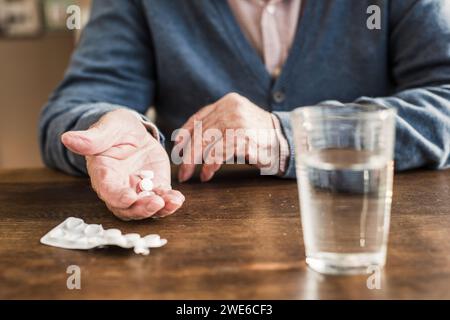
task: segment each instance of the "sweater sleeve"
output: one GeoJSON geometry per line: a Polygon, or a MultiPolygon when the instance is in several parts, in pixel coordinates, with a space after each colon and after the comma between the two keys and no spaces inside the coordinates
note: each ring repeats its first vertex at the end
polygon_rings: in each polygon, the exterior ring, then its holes
{"type": "Polygon", "coordinates": [[[90,20],[83,33],[79,45],[73,55],[68,69],[62,82],[52,95],[42,112],[39,125],[40,143],[41,152],[44,163],[49,167],[61,170],[71,174],[80,175],[86,173],[84,157],[77,156],[65,148],[60,140],[61,133],[72,130],[85,130],[99,119],[104,114],[118,108],[128,108],[137,112],[142,115],[153,102],[154,94],[154,84],[153,53],[151,36],[139,1],[129,0],[93,0],[90,20]]]}
{"type": "MultiPolygon", "coordinates": [[[[361,97],[352,102],[364,104],[371,103],[397,108],[396,128],[395,161],[396,170],[404,170],[422,167],[437,169],[442,169],[450,167],[450,8],[450,1],[427,0],[427,1],[416,0],[414,1],[392,1],[390,21],[391,27],[390,37],[391,73],[396,89],[392,95],[383,97],[361,97]]],[[[285,177],[290,178],[295,178],[295,166],[293,137],[292,128],[288,112],[276,112],[289,143],[290,157],[285,177]]]]}

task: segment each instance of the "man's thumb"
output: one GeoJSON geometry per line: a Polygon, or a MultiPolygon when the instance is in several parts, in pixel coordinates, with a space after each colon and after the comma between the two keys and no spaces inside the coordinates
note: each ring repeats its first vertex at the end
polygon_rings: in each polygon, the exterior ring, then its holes
{"type": "Polygon", "coordinates": [[[61,136],[61,140],[64,145],[70,150],[75,153],[85,156],[93,155],[101,153],[107,150],[113,146],[115,138],[113,134],[108,134],[106,128],[98,127],[93,127],[89,129],[84,131],[70,131],[65,133],[61,136]]]}

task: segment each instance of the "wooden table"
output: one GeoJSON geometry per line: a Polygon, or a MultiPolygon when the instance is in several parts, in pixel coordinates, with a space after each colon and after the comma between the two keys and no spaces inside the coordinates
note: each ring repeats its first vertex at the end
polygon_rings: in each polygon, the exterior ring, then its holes
{"type": "Polygon", "coordinates": [[[369,275],[353,276],[323,276],[309,269],[305,264],[296,182],[261,176],[253,170],[225,169],[211,183],[203,184],[197,181],[177,186],[186,196],[187,202],[178,213],[166,219],[137,222],[121,222],[109,213],[90,188],[88,180],[70,177],[44,169],[31,170],[0,171],[0,298],[99,299],[179,299],[367,299],[450,298],[450,172],[420,171],[396,175],[387,266],[381,275],[381,289],[368,290],[366,283],[369,275]],[[153,250],[149,256],[136,255],[130,250],[113,248],[84,251],[71,251],[44,246],[39,243],[39,238],[70,215],[80,217],[89,223],[101,223],[106,228],[116,227],[126,232],[137,232],[141,234],[157,233],[170,240],[166,247],[153,250]],[[68,290],[66,267],[77,264],[81,269],[81,290],[68,290]]]}

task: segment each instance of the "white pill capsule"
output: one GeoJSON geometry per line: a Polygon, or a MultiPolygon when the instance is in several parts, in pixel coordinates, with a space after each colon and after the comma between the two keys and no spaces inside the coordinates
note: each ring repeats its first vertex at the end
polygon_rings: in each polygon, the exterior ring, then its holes
{"type": "Polygon", "coordinates": [[[149,178],[145,178],[140,181],[139,185],[142,191],[151,191],[153,188],[153,181],[149,178]]]}
{"type": "Polygon", "coordinates": [[[152,179],[154,178],[154,172],[150,170],[141,170],[138,174],[140,178],[145,179],[145,178],[152,179]]]}

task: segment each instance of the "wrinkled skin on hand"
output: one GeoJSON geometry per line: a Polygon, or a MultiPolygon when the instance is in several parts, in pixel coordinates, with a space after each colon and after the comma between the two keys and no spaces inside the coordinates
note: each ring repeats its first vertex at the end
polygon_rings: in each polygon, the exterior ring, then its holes
{"type": "Polygon", "coordinates": [[[146,129],[135,113],[126,109],[119,109],[106,114],[96,123],[87,130],[67,132],[60,137],[63,143],[70,151],[86,157],[87,170],[91,180],[92,187],[110,210],[118,217],[124,220],[144,219],[150,217],[164,217],[173,213],[180,208],[185,200],[184,196],[178,191],[171,189],[170,163],[167,153],[161,145],[146,129]],[[155,175],[153,181],[155,195],[144,197],[138,197],[140,177],[136,174],[142,170],[152,170],[155,175]]]}
{"type": "MultiPolygon", "coordinates": [[[[267,165],[259,162],[259,156],[262,150],[269,152],[280,145],[275,132],[271,113],[259,107],[246,98],[236,93],[229,93],[216,102],[201,109],[188,119],[181,129],[189,130],[189,136],[193,138],[195,127],[195,123],[201,122],[203,137],[208,129],[215,129],[220,131],[224,138],[226,135],[226,130],[252,129],[267,133],[267,138],[261,139],[261,134],[254,142],[251,137],[247,137],[247,147],[243,150],[238,148],[234,145],[230,148],[226,146],[226,142],[223,143],[223,150],[217,158],[227,160],[227,155],[248,160],[252,159],[255,166],[261,169],[267,165]]],[[[195,171],[195,163],[200,163],[202,159],[195,159],[194,150],[196,146],[194,140],[185,141],[178,135],[175,139],[176,145],[181,144],[187,144],[187,154],[182,155],[189,157],[190,161],[183,161],[178,170],[178,178],[180,182],[188,181],[193,175],[195,171]]],[[[211,180],[222,165],[224,161],[214,161],[214,155],[208,152],[203,156],[202,168],[200,174],[200,179],[205,182],[211,180]]],[[[202,150],[208,150],[208,141],[202,140],[202,150]]]]}

